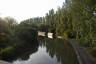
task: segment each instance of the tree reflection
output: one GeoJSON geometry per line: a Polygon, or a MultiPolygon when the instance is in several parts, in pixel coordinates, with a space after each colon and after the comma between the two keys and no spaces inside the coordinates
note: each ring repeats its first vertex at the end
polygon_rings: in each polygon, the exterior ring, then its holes
{"type": "Polygon", "coordinates": [[[43,38],[38,38],[38,42],[36,43],[37,42],[33,43],[25,43],[22,47],[18,47],[13,54],[13,52],[12,52],[8,55],[6,57],[6,54],[3,58],[3,59],[7,59],[7,61],[13,61],[19,59],[24,60],[28,60],[30,55],[37,51],[38,50],[38,46],[44,47],[42,46],[46,47],[46,51],[49,55],[52,59],[53,58],[56,57],[59,63],[62,64],[79,64],[75,53],[72,47],[69,43],[64,40],[60,39],[51,39],[45,38],[41,37],[43,38]]]}
{"type": "Polygon", "coordinates": [[[2,55],[1,59],[6,61],[11,62],[18,59],[25,60],[29,59],[30,54],[34,53],[39,50],[38,49],[39,44],[40,43],[36,42],[34,43],[30,44],[32,43],[26,43],[22,45],[24,46],[16,47],[17,48],[13,51],[10,51],[10,53],[2,55]]]}
{"type": "Polygon", "coordinates": [[[51,57],[53,58],[55,55],[59,63],[60,62],[62,64],[78,64],[78,61],[75,53],[72,47],[69,43],[64,40],[60,39],[47,39],[47,37],[44,41],[44,39],[41,40],[45,42],[40,42],[43,43],[41,44],[45,46],[47,50],[45,51],[48,52],[51,57]]]}
{"type": "Polygon", "coordinates": [[[28,60],[30,55],[38,51],[38,49],[39,43],[36,43],[32,45],[29,45],[25,48],[28,48],[23,52],[25,53],[21,53],[22,55],[18,58],[21,58],[23,60],[28,60]]]}

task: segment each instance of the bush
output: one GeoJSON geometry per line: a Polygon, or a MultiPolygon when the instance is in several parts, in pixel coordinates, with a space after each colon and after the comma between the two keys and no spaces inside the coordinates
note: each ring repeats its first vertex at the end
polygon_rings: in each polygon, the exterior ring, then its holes
{"type": "Polygon", "coordinates": [[[96,48],[90,48],[89,51],[92,56],[96,58],[96,48]]]}
{"type": "Polygon", "coordinates": [[[87,38],[82,37],[82,39],[81,37],[78,41],[80,42],[80,44],[86,47],[92,47],[96,45],[96,43],[91,40],[93,39],[87,38]]]}
{"type": "Polygon", "coordinates": [[[0,54],[0,55],[4,54],[2,55],[7,54],[15,48],[11,46],[9,46],[3,49],[1,49],[0,54]]]}
{"type": "Polygon", "coordinates": [[[64,37],[67,38],[76,38],[76,32],[71,30],[66,30],[64,33],[64,37]]]}
{"type": "Polygon", "coordinates": [[[68,36],[65,32],[64,34],[64,38],[68,38],[68,36]]]}
{"type": "Polygon", "coordinates": [[[27,42],[33,42],[37,40],[38,33],[37,30],[36,30],[31,27],[21,27],[23,28],[19,28],[21,29],[17,31],[20,31],[17,33],[18,37],[19,38],[24,41],[27,42]]]}

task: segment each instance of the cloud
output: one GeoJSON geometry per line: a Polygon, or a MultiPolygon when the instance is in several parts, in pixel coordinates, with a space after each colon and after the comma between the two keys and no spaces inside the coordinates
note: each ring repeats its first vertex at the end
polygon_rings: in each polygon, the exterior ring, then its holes
{"type": "Polygon", "coordinates": [[[61,6],[64,0],[0,0],[0,13],[2,13],[2,16],[11,16],[18,20],[19,21],[32,17],[40,16],[44,16],[45,14],[46,12],[47,14],[48,10],[52,9],[52,8],[56,10],[57,6],[61,6]]]}

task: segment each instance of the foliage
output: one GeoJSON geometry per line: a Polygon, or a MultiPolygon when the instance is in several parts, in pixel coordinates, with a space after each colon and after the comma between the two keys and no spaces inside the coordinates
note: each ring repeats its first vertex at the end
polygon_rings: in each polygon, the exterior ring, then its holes
{"type": "Polygon", "coordinates": [[[16,20],[10,17],[7,17],[3,19],[1,17],[0,20],[0,59],[5,60],[5,59],[9,60],[11,60],[7,58],[10,57],[12,59],[15,55],[13,54],[18,53],[16,54],[20,53],[21,50],[24,49],[25,46],[28,45],[35,45],[36,42],[37,44],[37,25],[33,24],[28,24],[28,22],[21,22],[19,25],[16,20]]]}
{"type": "Polygon", "coordinates": [[[79,41],[83,40],[85,41],[81,43],[85,43],[84,42],[87,44],[88,42],[89,46],[93,46],[94,42],[95,44],[94,40],[96,40],[96,24],[95,26],[96,22],[96,16],[94,11],[96,11],[96,0],[66,0],[64,4],[63,2],[63,6],[61,8],[59,7],[55,13],[53,9],[49,10],[49,13],[46,14],[45,19],[45,21],[46,19],[45,24],[48,24],[48,31],[51,32],[56,33],[56,35],[63,36],[64,34],[64,37],[73,38],[79,41]]]}
{"type": "Polygon", "coordinates": [[[18,38],[20,38],[20,39],[25,41],[28,42],[35,42],[33,41],[37,40],[37,31],[33,29],[30,27],[22,27],[21,25],[20,31],[19,29],[17,36],[18,34],[18,38]]]}
{"type": "Polygon", "coordinates": [[[0,55],[7,53],[8,55],[8,51],[9,52],[13,50],[13,47],[11,46],[9,46],[3,49],[1,49],[0,55]]]}
{"type": "Polygon", "coordinates": [[[92,48],[87,48],[88,52],[96,59],[96,47],[92,48]]]}

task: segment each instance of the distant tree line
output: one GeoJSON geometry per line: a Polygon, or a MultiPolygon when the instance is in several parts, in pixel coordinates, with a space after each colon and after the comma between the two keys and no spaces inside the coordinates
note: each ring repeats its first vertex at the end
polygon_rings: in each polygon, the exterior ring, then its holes
{"type": "Polygon", "coordinates": [[[96,0],[65,0],[65,1],[62,6],[63,7],[58,7],[57,11],[54,11],[54,9],[49,10],[48,14],[47,12],[45,16],[46,17],[43,17],[31,18],[24,21],[25,22],[30,24],[31,26],[31,24],[40,31],[51,32],[58,36],[63,36],[65,38],[73,38],[81,42],[81,43],[87,46],[91,46],[95,45],[96,39],[96,0]],[[86,42],[84,43],[83,43],[82,42],[86,42]]]}

